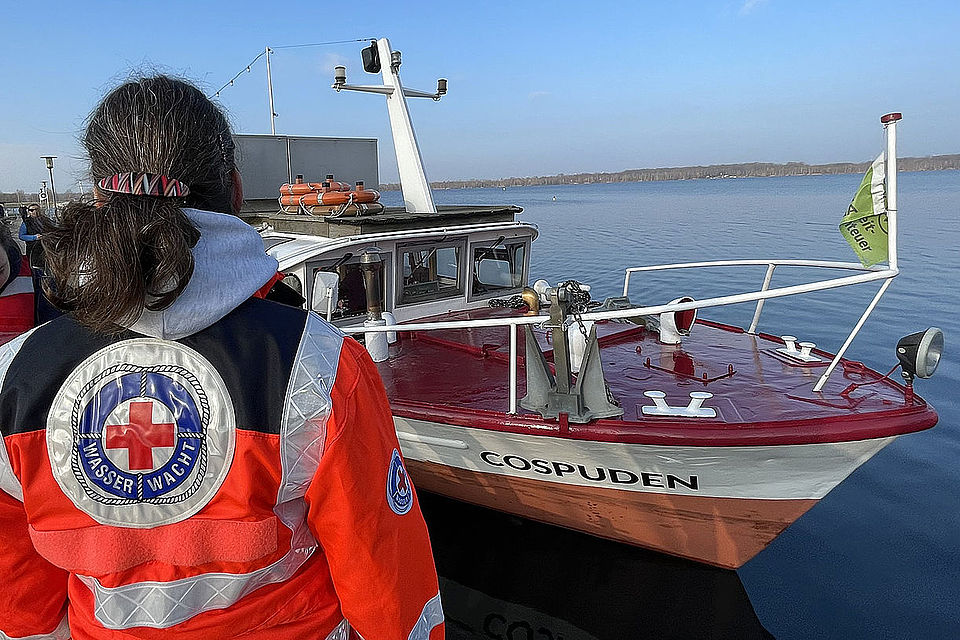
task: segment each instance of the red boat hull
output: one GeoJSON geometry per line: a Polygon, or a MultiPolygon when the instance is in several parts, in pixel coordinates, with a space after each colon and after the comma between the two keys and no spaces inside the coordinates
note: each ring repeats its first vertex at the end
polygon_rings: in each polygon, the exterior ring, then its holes
{"type": "MultiPolygon", "coordinates": [[[[862,464],[898,436],[932,427],[938,418],[932,408],[901,385],[859,363],[844,360],[821,393],[811,389],[831,355],[815,349],[819,362],[795,362],[779,353],[780,339],[701,320],[683,345],[664,345],[644,326],[612,323],[597,324],[606,385],[623,409],[623,416],[578,424],[565,419],[544,418],[532,411],[507,412],[509,347],[503,327],[404,334],[380,368],[411,477],[419,488],[482,506],[726,568],[739,568],[862,464]],[[651,416],[644,412],[650,390],[660,391],[673,406],[686,406],[692,391],[709,390],[713,417],[651,416]]],[[[482,318],[496,310],[449,314],[441,319],[482,318]]],[[[518,399],[526,394],[524,359],[518,365],[518,399]]],[[[536,334],[540,349],[549,349],[541,333],[536,334]]]]}

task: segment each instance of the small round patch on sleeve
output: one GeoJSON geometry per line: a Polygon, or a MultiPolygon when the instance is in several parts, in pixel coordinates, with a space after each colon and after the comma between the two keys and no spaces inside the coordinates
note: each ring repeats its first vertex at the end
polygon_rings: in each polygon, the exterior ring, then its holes
{"type": "Polygon", "coordinates": [[[403,515],[409,512],[413,504],[413,491],[399,451],[394,449],[392,455],[388,474],[386,491],[387,501],[392,511],[399,515],[403,515]]]}
{"type": "Polygon", "coordinates": [[[91,355],[68,376],[52,402],[46,429],[48,455],[55,480],[76,507],[101,524],[137,528],[149,528],[186,520],[207,505],[222,485],[234,458],[236,431],[233,402],[220,375],[202,355],[182,344],[149,338],[140,338],[115,343],[91,355]]]}

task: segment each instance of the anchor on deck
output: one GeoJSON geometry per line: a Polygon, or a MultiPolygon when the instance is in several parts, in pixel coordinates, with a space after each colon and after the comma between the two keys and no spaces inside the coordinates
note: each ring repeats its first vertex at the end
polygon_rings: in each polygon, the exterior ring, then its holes
{"type": "Polygon", "coordinates": [[[546,290],[550,300],[550,321],[545,326],[551,328],[555,371],[554,375],[535,337],[530,325],[525,325],[525,364],[527,393],[520,401],[520,407],[537,412],[544,418],[559,418],[561,414],[567,414],[569,422],[586,423],[595,419],[623,416],[623,410],[609,392],[604,378],[597,335],[596,326],[591,326],[584,351],[584,355],[576,381],[572,382],[572,366],[567,328],[570,322],[571,307],[574,303],[572,292],[568,284],[546,290]]]}

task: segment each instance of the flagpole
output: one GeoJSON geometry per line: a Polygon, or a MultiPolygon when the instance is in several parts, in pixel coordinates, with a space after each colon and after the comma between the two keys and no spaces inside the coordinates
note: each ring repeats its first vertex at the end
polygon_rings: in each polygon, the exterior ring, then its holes
{"type": "Polygon", "coordinates": [[[880,119],[886,131],[886,163],[888,239],[888,263],[891,270],[898,271],[897,246],[897,167],[896,144],[896,124],[902,118],[902,114],[897,112],[884,115],[880,119]]]}

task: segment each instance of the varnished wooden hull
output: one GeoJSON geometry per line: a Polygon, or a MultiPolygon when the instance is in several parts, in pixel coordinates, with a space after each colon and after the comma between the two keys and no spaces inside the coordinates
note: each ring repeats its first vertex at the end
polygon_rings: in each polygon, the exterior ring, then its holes
{"type": "Polygon", "coordinates": [[[753,557],[857,467],[894,439],[889,437],[868,440],[797,445],[722,447],[648,445],[600,442],[543,435],[516,434],[394,416],[410,475],[418,489],[536,520],[726,568],[738,568],[753,557]]]}
{"type": "Polygon", "coordinates": [[[762,550],[788,526],[816,503],[816,499],[785,500],[722,498],[635,492],[547,483],[529,479],[481,473],[433,463],[408,460],[407,466],[417,488],[459,500],[584,532],[590,534],[726,568],[737,569],[762,550]]]}

